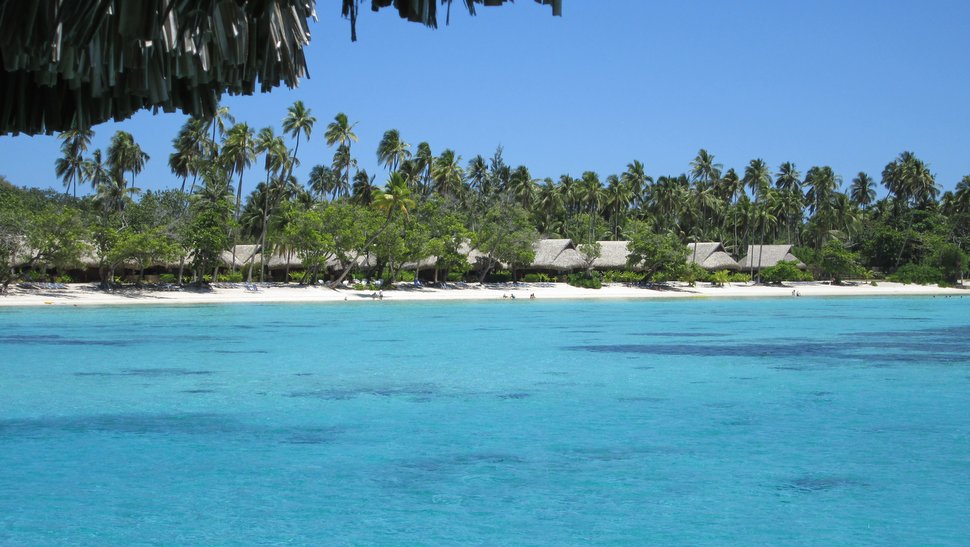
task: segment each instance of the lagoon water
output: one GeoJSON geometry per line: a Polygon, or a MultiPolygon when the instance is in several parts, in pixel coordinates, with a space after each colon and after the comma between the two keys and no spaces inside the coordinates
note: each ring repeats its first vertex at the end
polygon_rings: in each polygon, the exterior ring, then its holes
{"type": "Polygon", "coordinates": [[[259,543],[334,544],[576,544],[600,543],[759,544],[966,544],[970,528],[970,298],[792,299],[762,300],[414,303],[374,302],[322,305],[248,305],[0,310],[0,544],[190,544],[259,543]]]}

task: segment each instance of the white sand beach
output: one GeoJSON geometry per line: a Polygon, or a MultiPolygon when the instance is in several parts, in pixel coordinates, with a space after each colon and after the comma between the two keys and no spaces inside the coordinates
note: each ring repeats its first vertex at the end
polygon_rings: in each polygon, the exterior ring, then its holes
{"type": "Polygon", "coordinates": [[[59,289],[25,289],[11,286],[8,296],[0,296],[0,306],[190,305],[199,304],[256,303],[330,303],[337,304],[356,302],[480,300],[501,300],[505,298],[528,301],[533,294],[537,300],[560,299],[639,299],[662,298],[793,298],[793,290],[801,297],[821,297],[902,296],[913,295],[955,297],[970,296],[965,289],[881,282],[874,286],[867,284],[832,285],[818,282],[788,283],[781,286],[738,284],[716,287],[703,282],[692,288],[683,283],[672,283],[651,288],[612,284],[597,290],[577,288],[563,283],[449,284],[445,288],[415,287],[409,284],[383,291],[383,299],[379,300],[373,291],[336,290],[323,286],[302,287],[297,285],[260,285],[256,291],[243,287],[223,287],[199,290],[193,288],[171,291],[129,288],[106,292],[99,289],[96,284],[71,284],[59,289]]]}

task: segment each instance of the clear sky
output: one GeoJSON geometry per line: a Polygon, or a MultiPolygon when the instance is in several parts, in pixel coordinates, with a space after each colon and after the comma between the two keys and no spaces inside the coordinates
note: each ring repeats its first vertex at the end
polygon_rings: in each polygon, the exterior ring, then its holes
{"type": "MultiPolygon", "coordinates": [[[[500,8],[482,8],[474,19],[455,7],[450,25],[434,30],[399,20],[393,11],[361,12],[358,43],[349,42],[349,24],[339,17],[339,4],[320,0],[308,57],[311,76],[296,89],[224,100],[238,119],[256,127],[279,126],[290,103],[302,99],[319,120],[309,143],[301,145],[301,182],[312,165],[332,160],[322,137],[326,124],[341,110],[356,122],[360,141],[352,149],[361,166],[384,182],[387,172],[377,167],[375,148],[385,129],[397,128],[407,143],[429,142],[435,154],[452,147],[464,163],[478,153],[488,158],[500,143],[510,166],[525,164],[538,179],[595,170],[604,178],[639,158],[652,176],[683,173],[699,148],[707,148],[725,168],[741,169],[752,158],[763,158],[773,167],[792,160],[803,173],[813,165],[829,165],[848,182],[861,170],[879,180],[882,168],[903,150],[911,150],[928,163],[945,190],[970,171],[970,3],[965,0],[808,0],[564,0],[564,17],[552,18],[549,9],[525,0],[500,8]]],[[[105,148],[114,130],[129,130],[151,158],[136,186],[155,189],[179,185],[166,167],[171,142],[185,116],[143,113],[126,122],[97,125],[94,146],[105,148]]],[[[61,188],[52,163],[59,153],[56,137],[0,137],[0,173],[17,185],[61,188]]],[[[254,171],[243,184],[248,192],[262,178],[254,171]]]]}

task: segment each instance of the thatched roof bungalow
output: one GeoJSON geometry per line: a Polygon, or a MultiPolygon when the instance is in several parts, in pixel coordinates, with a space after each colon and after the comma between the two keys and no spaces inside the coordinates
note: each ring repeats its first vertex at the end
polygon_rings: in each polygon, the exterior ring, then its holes
{"type": "Polygon", "coordinates": [[[594,260],[592,265],[594,269],[601,270],[625,270],[630,268],[627,264],[627,259],[629,252],[627,241],[599,241],[601,252],[600,256],[594,260]]]}
{"type": "Polygon", "coordinates": [[[700,242],[688,244],[688,263],[692,262],[697,264],[708,271],[728,270],[737,272],[740,268],[739,264],[727,253],[723,245],[719,242],[700,242]]]}
{"type": "Polygon", "coordinates": [[[777,265],[780,261],[792,261],[797,263],[797,267],[804,270],[807,266],[795,256],[791,253],[792,245],[749,245],[747,251],[746,256],[739,261],[739,265],[742,271],[757,270],[777,265]]]}
{"type": "Polygon", "coordinates": [[[529,270],[562,273],[585,268],[585,264],[575,245],[571,239],[543,239],[536,242],[533,246],[535,253],[535,258],[530,266],[525,269],[529,270]]]}

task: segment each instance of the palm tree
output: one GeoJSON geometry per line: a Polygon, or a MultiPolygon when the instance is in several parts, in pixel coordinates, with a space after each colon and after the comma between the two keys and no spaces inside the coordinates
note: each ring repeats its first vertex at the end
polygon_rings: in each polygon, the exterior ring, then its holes
{"type": "Polygon", "coordinates": [[[562,195],[551,179],[547,178],[539,189],[536,207],[540,221],[540,232],[548,235],[557,232],[562,228],[563,222],[562,218],[565,212],[562,195]]]}
{"type": "Polygon", "coordinates": [[[297,158],[300,141],[300,136],[304,135],[308,141],[311,135],[313,126],[317,119],[311,115],[310,109],[306,108],[304,104],[301,100],[297,100],[287,109],[287,113],[282,123],[283,132],[296,140],[292,156],[297,158]]]}
{"type": "Polygon", "coordinates": [[[169,157],[168,163],[173,174],[182,178],[181,192],[183,192],[189,175],[193,175],[193,182],[189,192],[193,192],[200,170],[200,166],[212,145],[207,136],[206,122],[202,119],[191,117],[182,126],[172,143],[175,150],[169,157]]]}
{"type": "Polygon", "coordinates": [[[235,124],[235,119],[227,106],[218,105],[212,117],[204,119],[205,130],[207,134],[211,130],[211,137],[209,140],[211,147],[208,151],[211,159],[215,159],[219,154],[219,150],[217,144],[225,135],[228,128],[235,124]]]}
{"type": "Polygon", "coordinates": [[[435,191],[443,196],[455,198],[459,198],[464,190],[464,171],[460,165],[461,156],[456,155],[454,151],[450,149],[446,149],[436,158],[435,158],[431,167],[431,180],[435,191]]]}
{"type": "Polygon", "coordinates": [[[594,222],[603,198],[603,187],[601,182],[597,173],[590,171],[585,171],[579,183],[579,201],[585,204],[587,213],[589,214],[589,242],[595,241],[594,222]]]}
{"type": "Polygon", "coordinates": [[[842,183],[842,179],[828,166],[813,167],[806,173],[805,184],[810,188],[806,196],[809,210],[813,215],[813,219],[818,228],[816,243],[816,250],[820,250],[832,228],[835,222],[834,213],[834,197],[842,183]]]}
{"type": "Polygon", "coordinates": [[[371,205],[373,201],[373,197],[378,189],[374,184],[375,176],[369,176],[365,169],[355,173],[351,200],[362,205],[371,205]]]}
{"type": "MultiPolygon", "coordinates": [[[[757,216],[763,218],[763,214],[758,211],[758,205],[761,198],[763,198],[771,184],[771,175],[766,163],[761,159],[754,159],[749,162],[745,169],[744,184],[751,190],[754,197],[754,207],[757,216]]],[[[761,255],[763,251],[764,239],[764,228],[766,224],[765,222],[755,224],[762,229],[760,239],[758,267],[760,279],[761,261],[761,255]]]]}
{"type": "Polygon", "coordinates": [[[236,194],[235,215],[236,220],[239,219],[244,171],[252,165],[256,155],[254,135],[253,129],[244,122],[233,125],[227,132],[222,149],[221,158],[228,173],[228,178],[231,179],[233,175],[238,174],[238,182],[236,194]]]}
{"type": "Polygon", "coordinates": [[[123,131],[118,131],[112,138],[108,151],[107,164],[114,177],[120,179],[124,184],[124,173],[131,172],[131,187],[135,186],[135,176],[140,173],[150,158],[148,154],[144,153],[131,134],[123,131]]]}
{"type": "Polygon", "coordinates": [[[322,165],[316,165],[311,169],[309,177],[309,186],[312,192],[322,199],[328,196],[336,197],[338,191],[338,184],[337,180],[339,176],[329,167],[322,165]]]}
{"type": "Polygon", "coordinates": [[[77,196],[76,190],[78,181],[83,184],[85,176],[83,155],[87,150],[94,132],[88,129],[73,129],[59,133],[58,138],[62,140],[61,148],[62,156],[55,161],[55,171],[57,176],[61,178],[65,185],[67,193],[73,188],[73,196],[77,196]]]}
{"type": "Polygon", "coordinates": [[[427,142],[422,142],[418,144],[416,153],[413,160],[414,164],[414,169],[421,182],[421,195],[426,196],[429,190],[432,173],[432,169],[434,158],[430,146],[427,142]]]}
{"type": "Polygon", "coordinates": [[[970,213],[970,175],[965,175],[957,184],[955,188],[954,199],[954,208],[957,213],[970,213]]]}
{"type": "Polygon", "coordinates": [[[693,182],[700,187],[707,187],[717,180],[721,177],[722,164],[713,162],[715,156],[711,154],[704,149],[700,149],[694,160],[690,163],[693,182]]]}
{"type": "Polygon", "coordinates": [[[519,165],[512,173],[508,190],[510,194],[524,209],[529,210],[531,209],[537,189],[537,180],[532,177],[527,167],[523,165],[519,165]]]}
{"type": "Polygon", "coordinates": [[[852,182],[850,193],[850,198],[855,205],[865,210],[874,202],[876,197],[875,182],[871,177],[864,172],[859,172],[852,182]]]}
{"type": "Polygon", "coordinates": [[[645,173],[644,165],[639,160],[635,160],[628,164],[626,170],[621,176],[621,180],[628,188],[632,195],[632,204],[638,207],[642,207],[648,200],[647,192],[649,185],[653,183],[653,179],[645,173]]]}
{"type": "Polygon", "coordinates": [[[334,154],[332,161],[332,168],[337,179],[335,182],[335,195],[343,195],[345,191],[349,191],[349,179],[345,177],[341,178],[339,174],[342,170],[348,176],[351,168],[357,168],[357,162],[350,154],[350,147],[344,144],[340,144],[334,154]]]}
{"type": "MultiPolygon", "coordinates": [[[[743,194],[743,183],[733,168],[729,168],[722,178],[715,183],[717,190],[717,194],[725,205],[726,209],[730,210],[732,205],[736,206],[738,198],[743,194]]],[[[740,259],[740,254],[737,252],[740,245],[738,238],[738,215],[732,214],[731,216],[734,221],[734,238],[733,243],[736,256],[740,259]]]]}
{"type": "Polygon", "coordinates": [[[100,186],[109,182],[110,176],[110,172],[108,167],[102,159],[102,153],[100,149],[95,149],[91,158],[85,161],[83,166],[86,178],[91,182],[92,186],[96,191],[100,186]]]}
{"type": "Polygon", "coordinates": [[[630,183],[626,182],[615,175],[610,175],[607,179],[607,184],[604,194],[604,206],[609,212],[610,219],[612,226],[612,236],[614,240],[618,239],[620,234],[621,219],[623,218],[635,198],[630,183]]]}
{"type": "Polygon", "coordinates": [[[801,175],[793,162],[784,162],[779,166],[779,170],[775,177],[775,187],[780,190],[796,190],[801,191],[802,186],[801,175]]]}
{"type": "Polygon", "coordinates": [[[400,163],[411,157],[410,145],[402,140],[397,129],[391,129],[385,132],[378,146],[377,155],[378,161],[391,171],[395,171],[400,163]]]}
{"type": "MultiPolygon", "coordinates": [[[[336,114],[333,121],[327,126],[324,137],[328,146],[333,146],[336,144],[342,146],[346,146],[346,155],[349,160],[351,156],[351,144],[358,141],[357,135],[353,132],[356,122],[351,124],[346,114],[341,112],[336,114]]],[[[343,187],[350,188],[350,172],[351,162],[347,161],[343,187]]]]}

